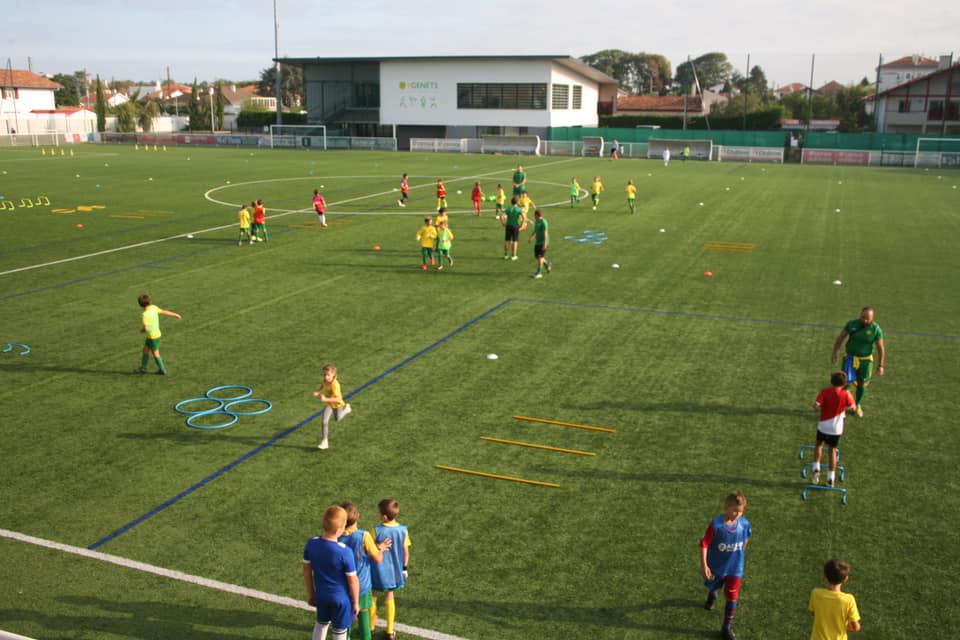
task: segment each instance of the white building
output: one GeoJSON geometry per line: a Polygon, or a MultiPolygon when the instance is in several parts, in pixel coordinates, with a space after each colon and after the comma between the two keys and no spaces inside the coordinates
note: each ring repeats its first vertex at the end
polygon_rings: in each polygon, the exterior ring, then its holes
{"type": "Polygon", "coordinates": [[[951,55],[941,56],[939,61],[916,54],[905,56],[881,65],[877,68],[878,74],[878,92],[883,92],[892,88],[950,66],[951,62],[951,55]]]}
{"type": "Polygon", "coordinates": [[[878,133],[902,133],[934,135],[960,134],[960,64],[919,77],[879,93],[876,98],[878,133]]]}
{"type": "Polygon", "coordinates": [[[474,56],[363,58],[286,58],[280,62],[302,67],[309,122],[343,130],[346,135],[395,135],[398,139],[398,149],[408,148],[410,138],[476,138],[485,135],[545,135],[549,127],[598,126],[598,111],[610,112],[616,99],[617,84],[614,79],[568,56],[535,55],[531,56],[474,56]]]}

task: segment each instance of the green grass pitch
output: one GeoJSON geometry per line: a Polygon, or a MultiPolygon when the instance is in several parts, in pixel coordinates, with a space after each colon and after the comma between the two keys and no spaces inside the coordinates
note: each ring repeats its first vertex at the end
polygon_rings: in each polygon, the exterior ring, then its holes
{"type": "MultiPolygon", "coordinates": [[[[474,640],[548,638],[675,639],[716,637],[723,611],[704,612],[697,542],[728,491],[743,489],[753,530],[735,629],[744,640],[809,637],[807,601],[825,560],[839,556],[854,565],[847,589],[858,597],[866,639],[945,638],[954,623],[960,437],[951,420],[960,377],[960,304],[956,244],[960,229],[960,175],[951,171],[672,162],[524,157],[531,193],[550,223],[553,274],[533,281],[534,260],[524,231],[519,262],[502,260],[502,230],[485,201],[482,217],[470,215],[469,188],[478,179],[488,195],[509,184],[516,158],[496,156],[169,148],[165,151],[89,145],[61,157],[23,149],[0,151],[0,348],[13,344],[0,358],[0,528],[300,600],[303,541],[319,532],[322,508],[349,497],[359,504],[362,526],[373,526],[377,500],[395,496],[411,532],[411,579],[397,599],[397,622],[474,640]],[[886,333],[887,374],[872,383],[862,421],[850,416],[841,446],[849,500],[821,492],[801,501],[799,446],[812,442],[817,417],[809,405],[830,376],[830,349],[842,324],[869,303],[886,333]],[[247,385],[274,408],[219,431],[189,430],[173,405],[227,383],[247,385]],[[450,194],[454,268],[421,272],[415,233],[435,206],[434,184],[442,176],[450,194]],[[161,318],[167,377],[134,375],[142,343],[136,297],[145,291],[184,319],[161,318]],[[312,397],[325,362],[335,362],[355,413],[331,429],[331,449],[318,452],[320,403],[312,397]],[[236,208],[257,197],[267,203],[269,243],[237,246],[236,208]],[[596,174],[607,186],[598,211],[568,203],[571,176],[586,188],[596,174]],[[554,489],[437,470],[438,464],[558,484],[554,489]],[[311,192],[322,185],[329,204],[330,228],[320,229],[310,208],[311,192]],[[517,421],[514,414],[617,429],[614,434],[517,421]],[[483,436],[593,452],[589,457],[482,441],[483,436]],[[638,213],[630,216],[623,191],[629,178],[639,186],[638,213]],[[410,205],[396,206],[401,173],[410,173],[410,205]],[[749,252],[713,250],[707,243],[749,243],[749,252]],[[607,233],[601,244],[576,242],[587,230],[607,233]]],[[[307,638],[312,614],[0,537],[0,629],[40,638],[125,639],[307,638]]]]}

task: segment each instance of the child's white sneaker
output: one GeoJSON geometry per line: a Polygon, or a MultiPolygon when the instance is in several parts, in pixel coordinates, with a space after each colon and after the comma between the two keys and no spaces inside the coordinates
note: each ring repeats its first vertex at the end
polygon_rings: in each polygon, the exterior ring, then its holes
{"type": "Polygon", "coordinates": [[[328,440],[324,438],[318,446],[318,449],[325,450],[329,448],[328,440]]]}

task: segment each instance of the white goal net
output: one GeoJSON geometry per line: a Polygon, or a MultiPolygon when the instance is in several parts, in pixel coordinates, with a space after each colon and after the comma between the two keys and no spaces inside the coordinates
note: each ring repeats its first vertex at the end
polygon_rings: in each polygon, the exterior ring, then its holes
{"type": "Polygon", "coordinates": [[[325,125],[270,125],[270,148],[299,148],[327,150],[327,130],[325,125]]]}
{"type": "Polygon", "coordinates": [[[665,148],[669,149],[671,158],[676,161],[681,161],[683,157],[683,152],[686,147],[690,147],[690,160],[711,160],[713,152],[713,141],[709,139],[660,139],[651,137],[648,141],[647,158],[663,158],[665,148]]]}
{"type": "Polygon", "coordinates": [[[956,168],[960,166],[960,137],[953,138],[920,138],[917,140],[914,167],[956,168]]]}

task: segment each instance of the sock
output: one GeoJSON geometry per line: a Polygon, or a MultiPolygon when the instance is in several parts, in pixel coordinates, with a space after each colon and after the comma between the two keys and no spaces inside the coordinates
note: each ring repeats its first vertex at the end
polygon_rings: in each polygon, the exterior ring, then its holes
{"type": "Polygon", "coordinates": [[[392,598],[386,600],[385,606],[386,610],[386,628],[387,634],[394,634],[395,608],[395,600],[392,598]]]}
{"type": "Polygon", "coordinates": [[[819,462],[813,462],[812,467],[813,474],[814,473],[819,473],[821,468],[819,462]]]}
{"type": "Polygon", "coordinates": [[[166,371],[166,368],[163,359],[160,355],[156,355],[155,360],[158,366],[160,371],[166,371]]]}
{"type": "Polygon", "coordinates": [[[360,640],[371,640],[372,635],[371,614],[369,609],[365,609],[360,611],[358,618],[358,628],[360,640]]]}
{"type": "Polygon", "coordinates": [[[835,481],[835,471],[828,471],[828,481],[833,482],[835,481]]]}
{"type": "Polygon", "coordinates": [[[855,400],[857,406],[860,407],[862,400],[866,393],[866,387],[861,384],[856,385],[855,400]]]}
{"type": "Polygon", "coordinates": [[[330,625],[329,623],[323,624],[316,622],[315,623],[312,636],[312,640],[325,640],[327,635],[328,630],[330,625]]]}
{"type": "Polygon", "coordinates": [[[322,225],[326,225],[326,221],[325,214],[320,214],[320,221],[322,225]]]}
{"type": "Polygon", "coordinates": [[[140,369],[146,369],[149,361],[149,353],[142,353],[141,360],[140,369]]]}
{"type": "Polygon", "coordinates": [[[723,626],[723,629],[728,630],[731,628],[734,617],[735,617],[737,605],[737,601],[731,601],[727,600],[725,607],[725,614],[723,626]]]}

